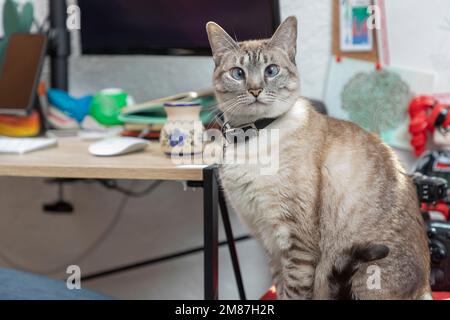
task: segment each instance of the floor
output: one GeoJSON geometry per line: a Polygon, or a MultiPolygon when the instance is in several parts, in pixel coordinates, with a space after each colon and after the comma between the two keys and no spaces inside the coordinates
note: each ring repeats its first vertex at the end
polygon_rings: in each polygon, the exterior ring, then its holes
{"type": "MultiPolygon", "coordinates": [[[[198,253],[156,265],[122,273],[104,278],[85,282],[85,286],[110,295],[124,299],[198,299],[203,296],[202,277],[202,254],[198,253]]],[[[266,263],[259,246],[254,240],[247,240],[239,243],[238,247],[247,296],[251,299],[258,299],[269,286],[270,281],[265,267],[266,263]]],[[[220,288],[219,295],[221,299],[238,299],[238,294],[236,284],[227,248],[222,246],[219,253],[220,269],[219,284],[220,288]]]]}
{"type": "MultiPolygon", "coordinates": [[[[179,182],[165,182],[144,198],[130,198],[116,192],[107,190],[94,182],[75,182],[65,186],[65,194],[75,207],[75,212],[70,215],[59,215],[44,213],[41,208],[42,204],[56,200],[56,186],[41,179],[0,178],[0,266],[30,271],[66,280],[66,267],[73,264],[80,266],[83,276],[107,269],[157,257],[202,245],[202,190],[187,189],[179,182]]],[[[201,299],[203,295],[203,257],[200,252],[169,261],[83,282],[82,287],[90,288],[116,298],[125,299],[201,299]]],[[[265,257],[261,248],[255,240],[249,239],[238,242],[237,247],[243,273],[248,298],[258,299],[271,284],[265,257]]],[[[237,299],[238,295],[227,246],[220,248],[219,275],[220,299],[237,299]]],[[[232,212],[232,223],[236,236],[249,234],[246,229],[232,212]]],[[[136,190],[143,190],[150,182],[119,181],[121,185],[136,190]]],[[[220,225],[220,240],[224,239],[223,229],[220,225]]]]}

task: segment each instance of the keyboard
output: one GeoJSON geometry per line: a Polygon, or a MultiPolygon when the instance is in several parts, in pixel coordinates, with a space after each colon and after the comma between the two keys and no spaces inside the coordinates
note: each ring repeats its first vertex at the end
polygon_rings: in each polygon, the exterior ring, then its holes
{"type": "Polygon", "coordinates": [[[0,154],[2,153],[23,154],[34,151],[58,145],[57,144],[57,140],[54,138],[47,138],[43,137],[33,138],[20,138],[4,137],[0,137],[0,154]]]}

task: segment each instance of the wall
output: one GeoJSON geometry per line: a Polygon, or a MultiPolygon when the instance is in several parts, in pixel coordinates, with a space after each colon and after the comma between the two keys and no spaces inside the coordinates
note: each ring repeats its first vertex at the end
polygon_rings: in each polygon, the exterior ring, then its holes
{"type": "MultiPolygon", "coordinates": [[[[64,275],[57,267],[75,261],[81,264],[87,272],[160,254],[168,251],[201,244],[201,192],[191,190],[184,192],[181,183],[166,183],[152,195],[144,199],[124,199],[122,195],[104,190],[94,183],[77,183],[66,187],[67,196],[77,207],[74,215],[54,216],[42,213],[40,204],[53,200],[56,196],[56,188],[47,184],[41,179],[0,178],[0,265],[21,267],[58,276],[64,275]],[[169,223],[160,223],[162,217],[169,214],[174,216],[169,223]],[[101,234],[111,226],[115,227],[101,239],[101,234]],[[174,241],[176,237],[185,239],[182,243],[174,241]],[[98,242],[98,247],[91,247],[98,242]]],[[[140,101],[182,91],[193,90],[210,86],[212,63],[210,57],[158,57],[154,56],[122,57],[79,57],[74,35],[74,55],[71,59],[71,92],[76,95],[91,93],[106,87],[122,87],[140,101]]],[[[321,98],[331,44],[330,35],[331,0],[281,0],[282,18],[295,14],[299,20],[298,60],[302,81],[302,92],[305,96],[321,98]]],[[[47,1],[36,0],[38,20],[42,21],[46,14],[47,1]]],[[[134,188],[142,188],[144,183],[137,183],[134,188]]]]}

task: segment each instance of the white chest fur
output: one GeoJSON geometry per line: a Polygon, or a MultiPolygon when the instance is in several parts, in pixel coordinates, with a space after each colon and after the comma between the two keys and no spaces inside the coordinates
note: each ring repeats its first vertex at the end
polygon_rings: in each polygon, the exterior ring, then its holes
{"type": "Polygon", "coordinates": [[[220,171],[220,178],[229,202],[255,235],[262,239],[268,251],[274,242],[268,236],[263,237],[260,235],[272,235],[278,231],[273,229],[273,222],[281,215],[282,205],[280,197],[280,190],[285,186],[282,158],[282,154],[292,147],[293,141],[288,136],[306,121],[307,111],[303,101],[299,100],[285,115],[270,125],[262,139],[253,138],[248,141],[247,145],[243,143],[236,146],[228,146],[225,152],[225,162],[220,171]]]}

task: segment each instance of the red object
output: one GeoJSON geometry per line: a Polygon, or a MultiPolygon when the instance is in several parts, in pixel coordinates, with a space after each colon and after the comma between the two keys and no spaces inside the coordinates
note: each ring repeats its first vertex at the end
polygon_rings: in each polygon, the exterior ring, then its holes
{"type": "Polygon", "coordinates": [[[433,292],[432,295],[434,300],[450,300],[450,292],[433,292]]]}
{"type": "Polygon", "coordinates": [[[336,62],[339,63],[342,61],[342,57],[340,56],[336,56],[336,62]]]}
{"type": "Polygon", "coordinates": [[[379,71],[382,69],[381,65],[378,61],[376,64],[376,70],[379,71]]]}
{"type": "MultiPolygon", "coordinates": [[[[274,286],[272,286],[261,298],[261,300],[275,300],[277,299],[276,290],[274,286]]],[[[432,295],[434,300],[450,300],[450,292],[433,292],[432,295]]]]}
{"type": "MultiPolygon", "coordinates": [[[[158,140],[160,136],[160,131],[150,131],[142,137],[141,138],[152,140],[158,140]]],[[[141,133],[141,131],[135,131],[127,130],[123,130],[121,133],[122,136],[129,137],[139,137],[141,133]]]]}
{"type": "Polygon", "coordinates": [[[439,169],[446,169],[450,168],[450,164],[448,164],[439,162],[436,164],[436,168],[439,169]]]}
{"type": "Polygon", "coordinates": [[[273,286],[259,299],[262,300],[276,300],[277,298],[276,290],[275,286],[273,286]]]}
{"type": "Polygon", "coordinates": [[[46,85],[44,81],[40,81],[38,86],[37,93],[38,91],[38,96],[45,96],[47,92],[47,90],[46,85]]]}
{"type": "Polygon", "coordinates": [[[430,204],[422,203],[421,208],[423,212],[437,211],[438,212],[442,213],[447,221],[449,218],[449,206],[443,201],[441,201],[435,204],[430,204]]]}
{"type": "Polygon", "coordinates": [[[427,131],[434,132],[437,119],[445,115],[445,117],[440,125],[442,127],[450,126],[450,111],[446,114],[442,111],[450,107],[450,106],[440,103],[433,96],[419,96],[412,99],[408,108],[408,112],[410,117],[409,131],[413,137],[410,142],[412,147],[414,148],[415,154],[418,157],[425,151],[427,139],[427,131]]]}

